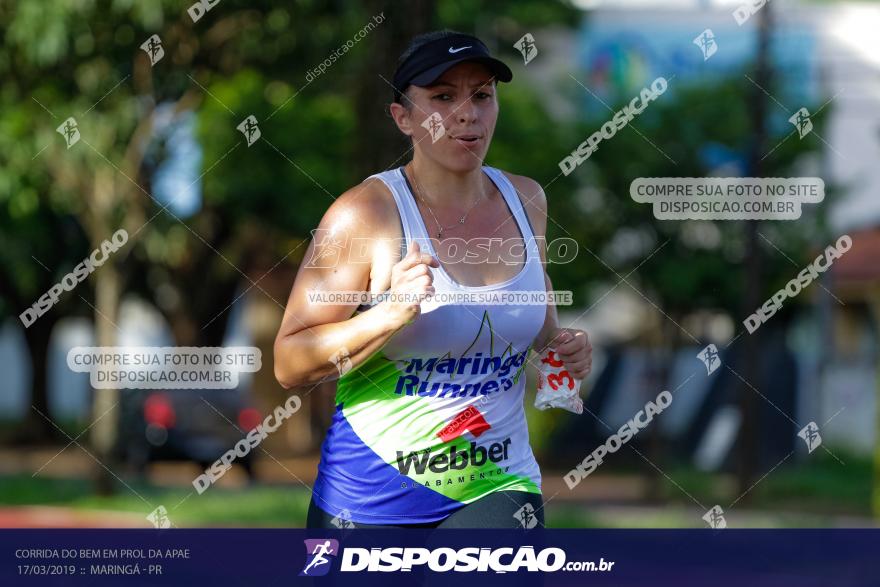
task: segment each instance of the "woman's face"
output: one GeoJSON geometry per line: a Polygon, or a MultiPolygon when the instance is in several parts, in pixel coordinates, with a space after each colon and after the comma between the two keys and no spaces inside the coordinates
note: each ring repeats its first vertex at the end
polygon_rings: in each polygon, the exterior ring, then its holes
{"type": "Polygon", "coordinates": [[[409,86],[407,93],[413,103],[408,110],[398,104],[392,105],[392,113],[401,131],[413,138],[415,150],[446,168],[457,171],[465,171],[479,168],[482,164],[492,138],[498,114],[496,90],[491,71],[479,62],[462,62],[446,71],[435,83],[428,87],[409,86]],[[427,121],[432,118],[441,123],[442,127],[427,121]]]}

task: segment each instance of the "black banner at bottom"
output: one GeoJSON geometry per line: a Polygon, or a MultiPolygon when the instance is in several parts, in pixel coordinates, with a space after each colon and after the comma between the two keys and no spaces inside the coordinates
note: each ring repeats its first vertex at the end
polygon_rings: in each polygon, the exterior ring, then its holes
{"type": "Polygon", "coordinates": [[[866,587],[880,584],[876,574],[876,556],[880,549],[880,530],[867,529],[749,530],[406,530],[198,529],[134,530],[0,530],[0,586],[243,586],[277,587],[291,585],[448,585],[450,581],[478,581],[480,585],[584,585],[625,587],[639,585],[786,587],[866,587]]]}

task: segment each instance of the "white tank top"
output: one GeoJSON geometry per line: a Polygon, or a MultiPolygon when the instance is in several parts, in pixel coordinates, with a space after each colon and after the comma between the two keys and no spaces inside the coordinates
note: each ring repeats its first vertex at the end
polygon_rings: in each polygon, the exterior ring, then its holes
{"type": "MultiPolygon", "coordinates": [[[[336,398],[337,410],[325,441],[314,490],[317,505],[334,516],[343,513],[357,523],[421,523],[441,520],[460,507],[496,490],[516,490],[540,493],[540,471],[531,449],[524,410],[525,364],[530,347],[545,321],[546,305],[464,305],[424,302],[420,316],[398,332],[380,350],[339,379],[336,398]]],[[[531,226],[514,187],[501,171],[484,165],[483,170],[498,187],[524,238],[526,259],[518,274],[502,282],[484,286],[466,286],[456,283],[443,268],[431,268],[436,295],[451,292],[474,293],[545,291],[544,272],[531,226]]],[[[371,176],[382,180],[393,194],[400,215],[407,251],[415,239],[423,251],[437,256],[401,167],[371,176]]]]}

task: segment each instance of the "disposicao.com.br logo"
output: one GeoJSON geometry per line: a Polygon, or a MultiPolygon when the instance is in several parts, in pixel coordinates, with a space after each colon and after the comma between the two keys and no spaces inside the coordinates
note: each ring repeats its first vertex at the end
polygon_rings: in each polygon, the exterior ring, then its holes
{"type": "MultiPolygon", "coordinates": [[[[466,547],[462,548],[440,547],[431,549],[419,547],[346,547],[341,552],[339,572],[411,572],[413,567],[424,566],[432,572],[492,572],[500,574],[519,571],[534,572],[581,571],[611,571],[615,563],[611,561],[567,561],[565,550],[555,547],[549,547],[536,551],[533,546],[526,545],[515,548],[511,547],[490,548],[486,547],[466,547]]],[[[305,540],[308,557],[301,576],[314,576],[327,574],[331,566],[332,559],[338,552],[338,541],[329,539],[305,540]]]]}

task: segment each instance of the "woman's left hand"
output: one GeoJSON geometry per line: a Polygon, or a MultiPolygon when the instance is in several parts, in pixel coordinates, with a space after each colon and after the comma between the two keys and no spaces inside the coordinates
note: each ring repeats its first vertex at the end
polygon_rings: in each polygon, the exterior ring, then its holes
{"type": "Polygon", "coordinates": [[[551,347],[555,349],[557,358],[562,361],[572,377],[581,380],[585,379],[592,369],[592,348],[587,333],[581,329],[563,328],[558,328],[552,331],[544,348],[551,347]]]}

